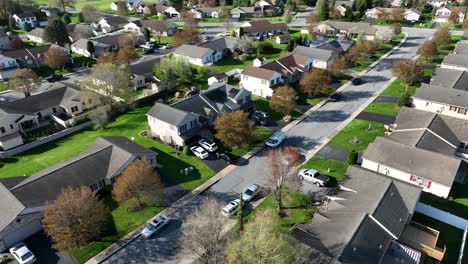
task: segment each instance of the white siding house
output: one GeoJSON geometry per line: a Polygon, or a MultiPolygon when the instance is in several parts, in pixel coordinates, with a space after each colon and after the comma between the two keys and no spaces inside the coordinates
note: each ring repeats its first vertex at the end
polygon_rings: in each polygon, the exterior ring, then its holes
{"type": "Polygon", "coordinates": [[[211,65],[222,58],[222,54],[218,52],[211,49],[198,46],[190,45],[186,45],[184,44],[176,49],[173,53],[175,57],[181,57],[186,59],[192,64],[200,66],[207,66],[211,65]]]}
{"type": "Polygon", "coordinates": [[[0,53],[0,80],[4,81],[12,77],[15,73],[17,68],[18,68],[18,63],[17,65],[16,59],[4,56],[3,57],[0,53]]]}
{"type": "Polygon", "coordinates": [[[277,72],[266,69],[250,66],[245,68],[241,75],[241,83],[242,87],[251,92],[252,94],[263,97],[271,97],[274,91],[274,87],[282,84],[281,75],[277,72]]]}

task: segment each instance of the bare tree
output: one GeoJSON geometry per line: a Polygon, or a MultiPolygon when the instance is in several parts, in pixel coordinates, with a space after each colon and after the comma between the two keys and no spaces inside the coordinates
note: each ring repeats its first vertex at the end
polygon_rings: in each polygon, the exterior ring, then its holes
{"type": "Polygon", "coordinates": [[[113,187],[112,195],[115,200],[119,202],[124,202],[132,199],[136,199],[136,204],[130,207],[140,210],[144,208],[146,204],[142,202],[141,197],[146,194],[152,194],[162,189],[162,186],[159,174],[148,160],[142,159],[144,160],[135,160],[125,169],[121,175],[116,178],[116,181],[113,187]]]}
{"type": "Polygon", "coordinates": [[[285,116],[289,114],[294,110],[296,106],[295,95],[296,93],[294,89],[287,86],[282,86],[276,89],[275,88],[273,95],[270,99],[269,104],[270,108],[277,112],[282,113],[284,117],[285,116]]]}
{"type": "Polygon", "coordinates": [[[66,12],[66,7],[73,7],[75,0],[52,0],[52,3],[56,6],[60,8],[63,12],[66,12]]]}
{"type": "Polygon", "coordinates": [[[119,48],[122,47],[126,46],[130,46],[132,47],[134,46],[134,42],[133,38],[128,35],[124,34],[122,34],[117,37],[117,44],[119,48]]]}
{"type": "Polygon", "coordinates": [[[225,242],[222,232],[226,220],[220,213],[222,208],[222,204],[212,197],[209,197],[204,200],[201,205],[190,214],[183,225],[181,241],[181,246],[192,255],[198,256],[201,263],[207,263],[211,264],[218,263],[217,260],[218,253],[223,249],[225,242]]]}
{"type": "Polygon", "coordinates": [[[433,34],[432,39],[438,46],[445,45],[449,45],[451,42],[451,38],[450,29],[449,27],[444,25],[444,26],[439,27],[437,31],[433,34]]]}
{"type": "Polygon", "coordinates": [[[315,13],[313,12],[311,12],[309,16],[307,18],[307,23],[309,26],[308,25],[309,34],[313,35],[316,26],[319,21],[319,19],[315,13]]]}
{"type": "Polygon", "coordinates": [[[287,147],[283,149],[272,149],[267,152],[267,164],[265,167],[265,173],[266,185],[272,192],[277,204],[278,210],[281,210],[283,205],[282,201],[285,191],[299,191],[302,183],[301,179],[298,176],[298,167],[300,164],[301,156],[297,149],[293,147],[287,147]]]}
{"type": "Polygon", "coordinates": [[[432,40],[427,40],[419,47],[416,54],[424,57],[427,62],[429,58],[432,63],[433,58],[439,54],[438,47],[436,43],[432,40]]]}
{"type": "Polygon", "coordinates": [[[189,26],[191,27],[183,27],[185,28],[174,33],[173,38],[173,46],[176,47],[186,44],[192,45],[196,44],[200,42],[200,37],[197,28],[195,27],[189,26]]]}
{"type": "Polygon", "coordinates": [[[422,65],[418,62],[414,60],[408,59],[400,59],[400,60],[393,64],[392,70],[393,74],[406,83],[407,87],[412,84],[412,83],[421,79],[423,75],[423,69],[422,65]]]}
{"type": "Polygon", "coordinates": [[[59,47],[51,47],[44,55],[44,60],[46,65],[54,69],[58,69],[61,68],[70,62],[70,58],[66,51],[63,48],[59,47]]]}
{"type": "Polygon", "coordinates": [[[317,68],[313,68],[311,72],[305,74],[305,76],[300,82],[300,88],[303,93],[307,93],[308,97],[314,96],[323,92],[324,92],[330,88],[330,78],[327,74],[325,70],[317,68]]]}
{"type": "Polygon", "coordinates": [[[117,13],[121,16],[126,16],[128,12],[128,8],[126,2],[124,1],[119,1],[116,3],[117,7],[117,13]]]}
{"type": "Polygon", "coordinates": [[[129,64],[133,61],[135,61],[139,57],[137,52],[130,46],[127,45],[119,49],[117,53],[117,59],[120,63],[125,64],[129,64]]]}
{"type": "Polygon", "coordinates": [[[106,127],[110,120],[109,114],[107,110],[102,108],[101,109],[97,109],[90,113],[88,116],[93,123],[95,129],[101,129],[106,127]]]}
{"type": "Polygon", "coordinates": [[[110,63],[103,63],[101,64],[97,64],[95,68],[92,69],[90,80],[82,81],[82,85],[89,90],[83,90],[83,96],[86,98],[94,98],[97,96],[99,101],[104,105],[108,105],[113,108],[114,103],[118,98],[118,96],[125,97],[131,93],[131,89],[129,85],[129,74],[118,66],[110,63]]]}
{"type": "Polygon", "coordinates": [[[107,222],[110,217],[110,213],[108,209],[98,197],[96,192],[92,192],[88,187],[75,188],[77,189],[68,188],[63,190],[54,201],[48,202],[44,212],[44,218],[42,222],[43,228],[45,232],[54,242],[54,247],[59,250],[63,250],[68,251],[85,246],[92,241],[100,237],[106,230],[106,226],[107,222]]]}
{"type": "Polygon", "coordinates": [[[162,21],[159,23],[155,24],[155,25],[152,30],[153,30],[158,38],[158,44],[160,44],[160,39],[162,35],[163,37],[164,32],[166,32],[168,31],[168,27],[169,25],[167,21],[162,21]]]}
{"type": "Polygon", "coordinates": [[[227,251],[228,259],[228,263],[232,264],[245,263],[273,263],[278,264],[301,263],[307,263],[307,253],[288,236],[280,231],[280,224],[279,217],[271,211],[261,211],[257,212],[255,219],[247,224],[239,240],[229,244],[227,251]]]}
{"type": "Polygon", "coordinates": [[[87,4],[85,5],[84,5],[81,11],[82,14],[85,22],[94,22],[98,17],[97,10],[94,5],[87,4]]]}
{"type": "Polygon", "coordinates": [[[41,80],[40,77],[35,74],[32,70],[28,68],[23,68],[25,69],[17,69],[14,75],[9,81],[9,85],[10,89],[17,91],[22,92],[26,95],[24,96],[30,96],[33,89],[39,84],[41,80]]]}

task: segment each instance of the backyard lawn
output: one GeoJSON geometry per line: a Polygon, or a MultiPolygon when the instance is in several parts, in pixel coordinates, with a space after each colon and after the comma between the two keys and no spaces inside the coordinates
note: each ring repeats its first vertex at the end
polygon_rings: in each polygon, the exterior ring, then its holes
{"type": "Polygon", "coordinates": [[[421,202],[432,206],[440,209],[468,220],[468,199],[467,195],[468,191],[468,184],[464,184],[454,183],[451,190],[449,195],[449,199],[444,199],[425,192],[421,194],[421,202]]]}
{"type": "Polygon", "coordinates": [[[6,82],[0,82],[0,92],[7,90],[8,90],[8,83],[6,82]]]}
{"type": "Polygon", "coordinates": [[[339,161],[329,159],[321,157],[316,155],[311,158],[305,163],[304,163],[302,167],[304,168],[317,170],[326,175],[328,175],[334,178],[337,182],[341,181],[347,169],[348,165],[339,161]]]}
{"type": "Polygon", "coordinates": [[[164,209],[163,207],[157,205],[154,199],[145,198],[144,201],[147,205],[146,208],[138,212],[128,212],[127,210],[129,205],[130,205],[135,201],[129,201],[119,205],[112,199],[110,189],[105,189],[99,193],[103,198],[105,203],[111,211],[113,220],[109,225],[108,230],[109,228],[108,234],[100,239],[91,243],[87,246],[77,250],[70,252],[77,263],[84,263],[91,258],[127,234],[164,209]]]}
{"type": "Polygon", "coordinates": [[[375,102],[375,103],[368,104],[370,105],[364,109],[364,112],[369,112],[381,114],[391,116],[397,116],[400,110],[400,106],[398,104],[392,103],[379,102],[375,102]]]}
{"type": "Polygon", "coordinates": [[[355,119],[352,121],[331,140],[328,144],[334,146],[344,148],[350,150],[361,151],[367,148],[368,144],[374,141],[377,136],[384,136],[384,125],[381,123],[374,122],[355,119]],[[369,131],[369,127],[371,128],[369,131]]]}
{"type": "Polygon", "coordinates": [[[65,160],[78,154],[90,144],[99,136],[125,136],[129,138],[134,137],[136,142],[157,152],[158,154],[158,163],[162,166],[161,173],[173,179],[183,187],[188,190],[192,190],[214,175],[214,172],[204,163],[194,156],[186,156],[182,154],[178,155],[171,147],[144,137],[139,137],[140,132],[148,129],[146,114],[151,107],[142,107],[124,114],[108,125],[107,128],[95,130],[89,129],[32,149],[16,156],[12,158],[6,159],[0,161],[0,177],[11,177],[16,176],[29,175],[49,167],[65,160]],[[196,171],[191,174],[182,178],[179,174],[179,170],[193,165],[196,171]],[[28,167],[23,165],[28,163],[28,167]]]}
{"type": "MultiPolygon", "coordinates": [[[[463,231],[462,230],[432,218],[416,212],[415,213],[412,219],[414,221],[440,231],[439,238],[437,242],[437,247],[443,249],[445,245],[447,248],[444,258],[441,263],[444,264],[450,264],[457,263],[458,257],[463,235],[463,231]]],[[[465,252],[465,257],[463,263],[467,264],[466,251],[465,252]]]]}

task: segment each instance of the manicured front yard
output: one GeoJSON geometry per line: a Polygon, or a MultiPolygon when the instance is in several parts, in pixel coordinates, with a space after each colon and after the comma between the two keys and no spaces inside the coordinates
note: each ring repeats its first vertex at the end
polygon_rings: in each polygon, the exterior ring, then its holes
{"type": "Polygon", "coordinates": [[[394,116],[398,115],[398,114],[400,110],[400,106],[397,104],[393,103],[375,102],[377,103],[372,103],[367,107],[364,110],[364,112],[369,112],[381,114],[385,115],[394,116]]]}
{"type": "MultiPolygon", "coordinates": [[[[283,202],[284,209],[282,211],[280,218],[281,231],[285,233],[289,231],[291,227],[295,224],[306,224],[311,222],[313,215],[317,210],[308,204],[310,204],[308,198],[304,195],[300,193],[289,193],[285,198],[283,202]]],[[[276,202],[273,196],[274,195],[270,195],[260,204],[248,215],[245,218],[247,222],[255,217],[256,213],[261,210],[277,212],[277,207],[276,202]]]]}
{"type": "Polygon", "coordinates": [[[136,109],[118,117],[104,129],[93,130],[89,129],[32,149],[16,156],[12,158],[6,159],[0,161],[0,177],[11,177],[16,176],[29,175],[61,162],[78,154],[82,151],[99,136],[125,136],[129,138],[134,137],[136,142],[157,152],[158,154],[158,163],[162,166],[161,173],[173,179],[183,187],[188,190],[192,190],[214,175],[214,172],[204,163],[194,156],[177,155],[177,152],[167,145],[139,136],[140,131],[148,130],[146,114],[151,107],[147,106],[136,109]],[[179,175],[179,170],[192,166],[196,169],[192,174],[185,176],[179,175]]]}
{"type": "Polygon", "coordinates": [[[416,90],[418,86],[419,88],[420,83],[417,83],[413,85],[408,86],[408,89],[404,84],[403,85],[401,80],[396,80],[390,84],[380,95],[383,96],[391,96],[400,97],[404,94],[406,90],[413,96],[416,90]]]}
{"type": "MultiPolygon", "coordinates": [[[[439,238],[437,242],[437,247],[443,249],[445,245],[447,249],[444,258],[441,263],[444,264],[450,264],[457,263],[460,247],[462,242],[463,232],[462,230],[432,218],[416,212],[413,217],[412,220],[419,223],[440,231],[439,238]]],[[[467,263],[468,258],[466,258],[466,250],[465,253],[465,257],[463,263],[467,263]]]]}
{"type": "Polygon", "coordinates": [[[72,53],[72,57],[74,62],[74,64],[79,65],[77,66],[88,68],[93,66],[96,64],[96,60],[86,57],[80,54],[74,53],[72,53]]]}
{"type": "Polygon", "coordinates": [[[78,264],[79,263],[84,263],[91,258],[139,226],[149,219],[163,210],[164,208],[160,206],[153,200],[148,198],[144,199],[148,206],[144,209],[138,212],[128,212],[127,210],[129,205],[130,205],[135,201],[131,201],[118,205],[111,197],[110,189],[106,189],[100,192],[105,203],[111,211],[113,220],[109,227],[109,231],[107,235],[83,248],[70,252],[78,264]]]}
{"type": "MultiPolygon", "coordinates": [[[[256,96],[252,96],[252,98],[255,104],[255,109],[261,111],[265,111],[267,112],[269,117],[273,120],[278,121],[282,120],[283,116],[281,113],[276,112],[270,108],[269,104],[269,100],[266,99],[262,97],[256,96]]],[[[303,114],[302,113],[299,109],[296,108],[290,115],[294,118],[293,119],[298,117],[303,114]]]]}
{"type": "Polygon", "coordinates": [[[304,163],[302,167],[304,168],[317,170],[326,175],[333,177],[338,183],[342,179],[347,169],[348,165],[339,161],[329,159],[321,157],[316,155],[311,158],[305,163],[304,163]]]}
{"type": "Polygon", "coordinates": [[[368,144],[374,141],[377,136],[384,136],[384,125],[381,123],[366,121],[356,119],[352,121],[332,139],[329,143],[329,145],[344,148],[350,150],[361,151],[367,148],[368,144]],[[371,128],[369,131],[369,127],[371,128]]]}

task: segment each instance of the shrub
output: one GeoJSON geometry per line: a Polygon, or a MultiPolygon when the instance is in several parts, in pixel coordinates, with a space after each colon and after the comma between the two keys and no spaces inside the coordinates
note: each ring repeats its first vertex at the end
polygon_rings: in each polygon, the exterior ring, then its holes
{"type": "Polygon", "coordinates": [[[350,150],[348,154],[347,160],[347,164],[349,165],[353,165],[356,164],[357,160],[357,152],[354,150],[350,150]]]}
{"type": "Polygon", "coordinates": [[[398,102],[399,106],[403,106],[410,107],[411,105],[411,95],[407,91],[400,97],[398,102]]]}
{"type": "Polygon", "coordinates": [[[182,151],[184,155],[189,155],[190,153],[189,146],[185,145],[187,146],[184,146],[183,151],[182,151]]]}
{"type": "Polygon", "coordinates": [[[260,54],[262,54],[271,53],[274,49],[273,45],[269,42],[260,42],[259,44],[258,42],[257,49],[260,54]]]}

